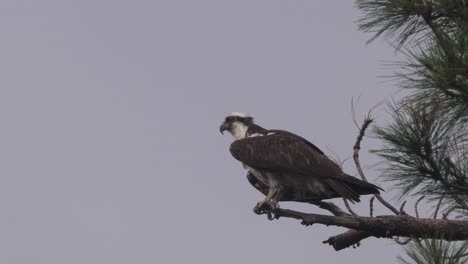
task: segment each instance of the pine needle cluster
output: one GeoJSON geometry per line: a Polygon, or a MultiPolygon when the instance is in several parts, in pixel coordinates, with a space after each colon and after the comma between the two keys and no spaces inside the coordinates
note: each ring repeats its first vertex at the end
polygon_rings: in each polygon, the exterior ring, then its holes
{"type": "Polygon", "coordinates": [[[413,242],[405,248],[405,252],[406,256],[398,256],[398,263],[403,264],[417,264],[421,263],[428,264],[463,264],[468,263],[468,242],[460,243],[447,242],[443,240],[431,239],[420,242],[413,242]]]}
{"type": "MultiPolygon", "coordinates": [[[[394,101],[388,106],[393,119],[388,124],[375,128],[375,134],[383,141],[383,147],[375,151],[386,163],[384,176],[399,193],[403,197],[411,196],[418,197],[424,195],[438,207],[441,203],[446,216],[449,211],[460,218],[468,218],[468,0],[356,0],[356,6],[364,14],[358,21],[359,28],[364,31],[373,33],[371,40],[382,37],[399,52],[405,55],[407,60],[396,64],[396,75],[400,81],[401,87],[410,91],[409,95],[398,101],[394,101]]],[[[454,243],[437,240],[425,240],[421,242],[413,242],[406,247],[407,258],[399,257],[400,263],[467,263],[468,243],[454,243]]]]}

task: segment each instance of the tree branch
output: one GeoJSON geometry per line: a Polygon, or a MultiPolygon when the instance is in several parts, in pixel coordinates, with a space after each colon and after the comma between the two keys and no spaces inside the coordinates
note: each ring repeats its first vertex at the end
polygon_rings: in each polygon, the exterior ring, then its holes
{"type": "MultiPolygon", "coordinates": [[[[331,216],[315,214],[309,214],[287,209],[275,209],[274,214],[277,219],[281,217],[291,218],[301,220],[303,225],[309,226],[315,224],[321,224],[329,226],[336,226],[354,229],[347,232],[357,232],[362,239],[371,236],[379,238],[391,238],[395,236],[402,236],[416,238],[422,238],[426,239],[430,238],[439,239],[443,236],[445,240],[451,241],[464,240],[468,240],[468,221],[454,220],[448,220],[424,218],[417,218],[407,215],[399,215],[395,216],[391,215],[374,217],[354,216],[331,216]]],[[[332,245],[336,240],[336,236],[323,242],[332,245]]]]}
{"type": "Polygon", "coordinates": [[[322,242],[322,243],[331,245],[336,251],[338,251],[359,243],[360,241],[372,236],[372,235],[366,232],[361,231],[353,229],[351,229],[339,235],[338,235],[330,237],[328,240],[322,242]]]}
{"type": "MultiPolygon", "coordinates": [[[[337,251],[359,243],[362,240],[372,236],[370,233],[364,231],[352,229],[341,234],[331,237],[327,240],[323,242],[332,245],[335,250],[337,251]]],[[[373,121],[370,116],[370,111],[365,119],[361,127],[358,126],[356,120],[354,112],[354,105],[352,104],[353,119],[355,123],[359,130],[359,133],[357,139],[353,148],[353,157],[359,174],[364,181],[368,182],[360,164],[359,157],[360,144],[365,134],[366,130],[373,121]]],[[[379,195],[374,196],[385,206],[398,215],[400,212],[395,208],[387,202],[379,195]]],[[[370,213],[372,218],[373,210],[373,203],[374,197],[371,198],[370,205],[370,213]]],[[[345,203],[346,206],[346,200],[345,203]]]]}
{"type": "MultiPolygon", "coordinates": [[[[359,245],[360,241],[370,236],[367,232],[363,232],[358,230],[351,229],[343,233],[334,237],[329,238],[330,242],[329,244],[333,246],[336,251],[346,248],[353,245],[359,245]]],[[[339,207],[333,203],[320,201],[321,202],[317,202],[311,203],[322,209],[327,210],[336,216],[351,216],[339,207]]]]}
{"type": "Polygon", "coordinates": [[[357,216],[357,215],[352,209],[349,203],[346,198],[343,198],[343,201],[346,207],[350,213],[352,215],[357,216]]]}
{"type": "MultiPolygon", "coordinates": [[[[359,156],[360,144],[365,134],[366,130],[373,121],[370,116],[370,112],[367,117],[365,119],[360,129],[357,139],[353,148],[354,151],[353,156],[354,162],[355,160],[356,167],[362,180],[368,182],[368,181],[363,171],[360,163],[359,156]]],[[[399,211],[394,207],[386,201],[383,198],[380,194],[375,194],[375,196],[382,204],[393,212],[398,215],[399,211]]]]}

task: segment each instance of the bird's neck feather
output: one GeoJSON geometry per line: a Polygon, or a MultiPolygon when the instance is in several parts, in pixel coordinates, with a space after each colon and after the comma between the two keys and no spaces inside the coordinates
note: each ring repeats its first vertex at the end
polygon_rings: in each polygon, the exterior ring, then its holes
{"type": "Polygon", "coordinates": [[[239,122],[235,122],[231,130],[231,134],[232,134],[235,140],[237,140],[242,139],[247,137],[263,135],[267,134],[268,131],[258,125],[252,123],[252,124],[247,125],[239,122]]]}
{"type": "Polygon", "coordinates": [[[242,139],[246,137],[246,134],[249,127],[246,125],[242,123],[238,122],[234,122],[230,131],[230,132],[236,141],[237,140],[242,139]]]}

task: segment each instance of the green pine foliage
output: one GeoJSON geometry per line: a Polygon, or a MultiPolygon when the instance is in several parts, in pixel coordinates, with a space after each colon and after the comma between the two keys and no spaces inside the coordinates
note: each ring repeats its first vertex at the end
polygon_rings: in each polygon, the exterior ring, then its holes
{"type": "Polygon", "coordinates": [[[429,36],[430,30],[439,37],[444,36],[450,36],[466,29],[468,25],[468,13],[466,0],[446,0],[442,1],[422,0],[357,0],[356,5],[363,13],[362,18],[358,20],[358,25],[360,29],[366,32],[374,33],[374,37],[370,41],[380,36],[393,41],[400,47],[409,40],[422,40],[429,36]]]}
{"type": "Polygon", "coordinates": [[[387,164],[384,175],[403,196],[411,195],[420,196],[424,195],[433,200],[445,199],[444,205],[450,205],[468,209],[468,151],[467,147],[468,139],[467,129],[468,123],[459,118],[454,118],[452,111],[436,103],[418,102],[413,99],[392,104],[390,110],[393,116],[393,121],[385,126],[376,128],[376,134],[384,143],[383,147],[374,152],[385,159],[387,164]]]}
{"type": "Polygon", "coordinates": [[[468,263],[468,242],[459,243],[447,242],[443,240],[432,239],[428,239],[421,242],[413,242],[405,248],[405,252],[406,256],[400,256],[397,258],[399,264],[463,264],[468,263]]]}
{"type": "MultiPolygon", "coordinates": [[[[468,0],[356,0],[356,7],[362,11],[363,15],[358,21],[359,28],[365,32],[373,33],[371,41],[381,36],[399,52],[405,55],[406,61],[395,64],[397,77],[400,81],[400,87],[409,90],[409,95],[388,105],[392,120],[386,124],[375,128],[375,134],[383,143],[383,147],[373,152],[385,160],[384,179],[392,184],[393,188],[399,191],[400,197],[427,197],[434,207],[440,204],[442,213],[450,212],[452,217],[468,219],[468,0]]],[[[462,243],[449,242],[442,240],[424,240],[420,242],[412,242],[405,247],[406,257],[398,257],[399,263],[468,263],[468,242],[462,243]]]]}
{"type": "Polygon", "coordinates": [[[425,196],[433,200],[443,200],[445,206],[457,207],[458,212],[468,216],[468,52],[468,0],[456,0],[435,1],[427,0],[356,0],[357,7],[363,12],[363,17],[358,20],[359,27],[364,31],[374,33],[374,38],[383,36],[392,43],[396,43],[397,50],[406,55],[407,61],[396,64],[397,68],[397,76],[401,81],[401,87],[410,90],[411,94],[400,101],[391,103],[390,108],[393,119],[389,124],[376,128],[376,135],[383,141],[384,146],[375,152],[387,161],[385,179],[393,183],[395,189],[399,190],[402,197],[409,195],[425,196]]]}

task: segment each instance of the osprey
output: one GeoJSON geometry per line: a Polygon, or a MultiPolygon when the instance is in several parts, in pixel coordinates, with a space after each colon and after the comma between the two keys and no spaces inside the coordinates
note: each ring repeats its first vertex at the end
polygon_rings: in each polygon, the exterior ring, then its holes
{"type": "Polygon", "coordinates": [[[254,119],[250,116],[242,113],[235,112],[228,115],[220,127],[220,132],[229,131],[235,139],[230,148],[230,152],[235,159],[239,160],[248,172],[247,177],[250,183],[258,190],[267,196],[255,206],[254,211],[258,213],[269,212],[279,207],[278,201],[292,201],[312,203],[327,199],[342,197],[354,202],[359,202],[359,195],[379,193],[379,187],[346,174],[341,169],[338,165],[327,157],[319,148],[300,136],[284,130],[268,130],[254,123],[254,119]]]}

